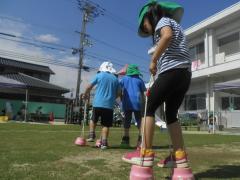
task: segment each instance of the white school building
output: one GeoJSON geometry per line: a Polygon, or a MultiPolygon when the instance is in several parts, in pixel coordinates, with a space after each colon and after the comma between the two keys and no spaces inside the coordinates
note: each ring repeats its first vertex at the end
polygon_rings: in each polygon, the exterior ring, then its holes
{"type": "Polygon", "coordinates": [[[240,2],[235,4],[212,16],[187,29],[185,32],[189,45],[192,62],[192,82],[190,88],[180,109],[180,113],[187,112],[195,112],[205,114],[202,112],[208,112],[208,115],[214,113],[217,125],[223,125],[225,128],[240,127],[240,2]]]}

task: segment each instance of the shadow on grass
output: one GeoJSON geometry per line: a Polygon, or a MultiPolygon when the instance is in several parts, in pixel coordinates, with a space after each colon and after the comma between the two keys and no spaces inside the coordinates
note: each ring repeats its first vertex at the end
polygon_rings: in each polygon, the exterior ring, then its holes
{"type": "Polygon", "coordinates": [[[119,145],[112,145],[114,146],[110,146],[109,149],[136,149],[136,147],[129,146],[127,147],[126,145],[126,147],[119,145]]]}
{"type": "MultiPolygon", "coordinates": [[[[124,147],[120,145],[113,145],[115,146],[110,146],[109,149],[135,149],[137,148],[133,146],[132,148],[132,146],[126,147],[124,147]]],[[[166,145],[167,146],[155,146],[151,147],[155,150],[160,149],[167,149],[170,147],[166,145]]]]}
{"type": "Polygon", "coordinates": [[[238,178],[240,177],[240,166],[234,165],[221,165],[223,166],[218,166],[212,167],[215,169],[210,169],[204,172],[198,173],[194,175],[196,179],[211,178],[225,179],[238,178]]]}
{"type": "Polygon", "coordinates": [[[169,145],[165,145],[163,146],[154,146],[151,148],[155,150],[160,149],[169,149],[169,145]]]}

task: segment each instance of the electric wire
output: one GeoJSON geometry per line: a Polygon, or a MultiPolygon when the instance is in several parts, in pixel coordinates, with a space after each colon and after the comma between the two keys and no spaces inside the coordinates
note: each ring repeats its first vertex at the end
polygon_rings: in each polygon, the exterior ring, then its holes
{"type": "Polygon", "coordinates": [[[23,36],[20,36],[13,34],[2,32],[0,32],[1,37],[2,36],[6,36],[8,37],[22,39],[30,41],[34,41],[34,42],[43,44],[50,45],[63,48],[65,49],[69,49],[70,50],[74,48],[67,46],[55,43],[46,42],[38,40],[35,38],[31,38],[23,36]]]}
{"type": "MultiPolygon", "coordinates": [[[[41,42],[39,43],[43,43],[45,44],[57,46],[61,48],[51,47],[50,46],[40,45],[29,42],[27,42],[23,41],[23,42],[11,39],[4,38],[6,39],[4,40],[8,40],[13,41],[30,45],[42,48],[45,48],[54,50],[65,51],[64,49],[68,49],[72,49],[72,48],[58,44],[49,43],[41,42]]],[[[125,53],[131,56],[137,57],[139,59],[144,59],[144,58],[137,55],[129,51],[119,48],[108,43],[97,39],[95,37],[91,36],[92,39],[107,46],[117,50],[125,53]]],[[[4,18],[9,20],[17,22],[24,23],[24,21],[20,20],[18,20],[7,17],[0,16],[0,18],[4,18]]],[[[37,42],[39,42],[31,38],[21,37],[20,36],[15,38],[20,38],[28,40],[32,40],[37,42]]],[[[97,8],[101,8],[98,4],[88,0],[87,1],[94,4],[97,8]]],[[[107,14],[111,14],[111,16],[116,16],[109,12],[107,12],[107,14]]],[[[51,27],[51,29],[58,29],[58,30],[60,29],[51,27]]],[[[107,11],[106,10],[102,8],[103,11],[107,11]]],[[[120,19],[122,18],[118,18],[116,19],[120,19]]],[[[38,27],[40,26],[38,25],[37,25],[38,27]]],[[[50,26],[46,27],[49,28],[49,27],[50,26]]],[[[113,59],[112,57],[111,59],[113,59]]],[[[117,61],[119,61],[118,59],[117,61]]],[[[114,21],[115,23],[115,20],[114,21]]]]}

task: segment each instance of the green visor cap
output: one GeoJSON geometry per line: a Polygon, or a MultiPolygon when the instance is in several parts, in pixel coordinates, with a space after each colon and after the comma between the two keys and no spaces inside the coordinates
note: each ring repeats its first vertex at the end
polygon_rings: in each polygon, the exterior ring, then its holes
{"type": "Polygon", "coordinates": [[[129,64],[127,70],[126,75],[130,76],[137,75],[141,75],[140,71],[139,70],[137,65],[133,64],[129,64]]]}
{"type": "Polygon", "coordinates": [[[142,23],[143,23],[143,19],[147,12],[148,12],[149,8],[149,7],[152,3],[157,2],[161,7],[165,13],[166,14],[170,15],[170,18],[174,19],[176,22],[180,23],[181,20],[183,15],[184,10],[182,6],[176,3],[172,2],[163,2],[153,1],[144,5],[141,10],[139,14],[138,23],[138,32],[139,36],[143,37],[147,37],[151,35],[146,33],[140,28],[142,23]]]}

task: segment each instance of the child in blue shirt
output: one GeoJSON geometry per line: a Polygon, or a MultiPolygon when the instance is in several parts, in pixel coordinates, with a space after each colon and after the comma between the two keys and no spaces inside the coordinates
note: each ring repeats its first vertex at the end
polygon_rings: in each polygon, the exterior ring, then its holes
{"type": "Polygon", "coordinates": [[[121,146],[124,147],[128,147],[129,145],[129,129],[131,125],[132,115],[132,113],[134,113],[135,121],[136,119],[138,130],[139,128],[139,134],[137,143],[137,147],[140,145],[141,141],[141,133],[140,129],[141,125],[141,111],[143,102],[143,97],[144,91],[146,91],[145,85],[143,81],[140,77],[141,74],[139,70],[137,65],[133,64],[129,64],[127,70],[126,75],[121,79],[120,84],[122,92],[122,108],[125,116],[123,125],[124,127],[124,134],[122,138],[121,146]]]}
{"type": "Polygon", "coordinates": [[[84,94],[85,98],[86,99],[93,87],[96,86],[96,89],[93,102],[93,106],[92,119],[90,122],[90,127],[89,138],[86,140],[89,142],[94,141],[95,137],[96,137],[95,132],[96,125],[99,119],[100,117],[101,119],[102,130],[101,135],[101,149],[106,149],[108,145],[108,141],[107,140],[109,133],[109,129],[112,125],[113,119],[113,110],[115,102],[116,99],[118,94],[119,88],[119,83],[117,77],[113,74],[117,72],[113,68],[113,67],[112,63],[108,62],[103,62],[99,69],[99,72],[94,78],[91,82],[86,89],[84,94]]]}

